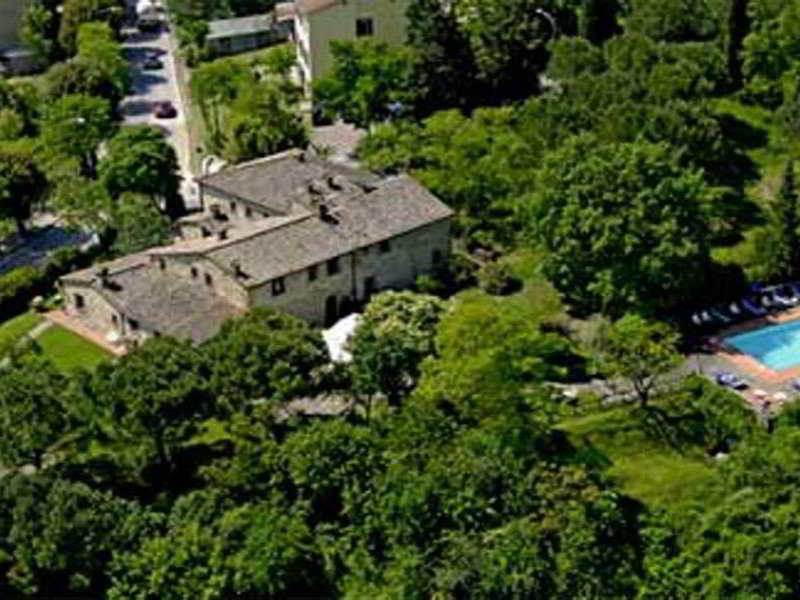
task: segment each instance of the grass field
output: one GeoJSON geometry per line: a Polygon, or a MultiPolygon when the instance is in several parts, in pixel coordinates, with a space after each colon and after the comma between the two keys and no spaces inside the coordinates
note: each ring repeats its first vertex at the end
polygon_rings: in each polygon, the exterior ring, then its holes
{"type": "Polygon", "coordinates": [[[22,337],[33,329],[42,319],[40,316],[33,313],[25,313],[0,324],[0,349],[9,347],[19,341],[22,337]]]}
{"type": "Polygon", "coordinates": [[[36,340],[45,355],[62,371],[70,371],[80,367],[90,370],[111,357],[106,351],[73,333],[59,326],[52,326],[41,334],[36,340]]]}
{"type": "Polygon", "coordinates": [[[701,448],[688,446],[677,448],[649,433],[636,416],[632,407],[620,407],[564,420],[559,426],[570,438],[575,445],[584,449],[585,457],[591,461],[606,467],[606,474],[619,485],[624,492],[651,508],[659,508],[681,513],[712,504],[717,488],[718,474],[713,462],[706,458],[701,448]]]}

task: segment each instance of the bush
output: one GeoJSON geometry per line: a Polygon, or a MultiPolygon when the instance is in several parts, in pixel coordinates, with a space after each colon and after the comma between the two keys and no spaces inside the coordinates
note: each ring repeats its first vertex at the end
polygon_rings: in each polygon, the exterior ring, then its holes
{"type": "Polygon", "coordinates": [[[492,295],[507,295],[516,291],[521,287],[520,281],[513,276],[510,269],[507,264],[501,262],[494,261],[486,263],[477,273],[479,286],[484,291],[492,295]]]}
{"type": "Polygon", "coordinates": [[[91,262],[93,255],[82,252],[76,248],[62,248],[53,253],[46,264],[40,267],[20,267],[0,276],[0,321],[4,321],[27,310],[34,297],[48,295],[59,277],[76,269],[88,266],[91,262]]]}

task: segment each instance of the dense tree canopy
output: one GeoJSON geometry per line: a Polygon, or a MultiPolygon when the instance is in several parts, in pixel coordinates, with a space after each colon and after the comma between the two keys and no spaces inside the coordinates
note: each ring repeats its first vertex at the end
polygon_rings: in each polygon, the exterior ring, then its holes
{"type": "Polygon", "coordinates": [[[143,125],[122,127],[114,137],[109,140],[104,157],[99,166],[98,171],[99,178],[113,197],[117,197],[124,192],[133,192],[149,196],[157,207],[161,207],[170,218],[175,219],[181,216],[186,211],[179,195],[180,180],[178,160],[174,149],[158,128],[143,125]]]}
{"type": "Polygon", "coordinates": [[[667,146],[642,143],[603,145],[594,137],[577,137],[546,158],[538,180],[538,192],[530,201],[532,233],[547,249],[545,268],[555,284],[576,307],[585,310],[602,310],[617,315],[634,306],[668,307],[692,295],[702,284],[709,259],[704,205],[709,193],[700,174],[679,167],[667,146]]]}

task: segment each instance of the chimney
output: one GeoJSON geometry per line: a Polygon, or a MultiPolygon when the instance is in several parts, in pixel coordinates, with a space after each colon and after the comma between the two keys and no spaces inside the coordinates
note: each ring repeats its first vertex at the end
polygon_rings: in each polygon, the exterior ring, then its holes
{"type": "Polygon", "coordinates": [[[109,281],[109,269],[106,267],[102,267],[97,271],[97,275],[100,282],[103,287],[108,287],[109,281]]]}
{"type": "Polygon", "coordinates": [[[249,278],[249,276],[242,270],[240,261],[237,259],[235,259],[230,262],[230,268],[234,273],[235,277],[243,279],[249,278]]]}
{"type": "Polygon", "coordinates": [[[329,188],[333,190],[341,190],[342,186],[337,176],[329,175],[327,178],[327,183],[329,188]]]}
{"type": "Polygon", "coordinates": [[[319,210],[319,217],[321,221],[332,224],[336,224],[339,222],[336,218],[331,212],[329,206],[323,203],[320,203],[318,208],[319,210]]]}

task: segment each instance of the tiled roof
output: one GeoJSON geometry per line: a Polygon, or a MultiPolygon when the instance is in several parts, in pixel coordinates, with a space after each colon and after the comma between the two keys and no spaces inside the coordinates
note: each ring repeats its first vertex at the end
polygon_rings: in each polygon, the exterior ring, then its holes
{"type": "Polygon", "coordinates": [[[297,199],[306,197],[309,183],[331,175],[341,175],[353,183],[363,183],[375,185],[380,181],[378,177],[368,172],[328,162],[299,150],[291,150],[286,152],[224,169],[216,173],[198,179],[201,188],[218,191],[251,202],[264,208],[274,214],[285,214],[291,211],[293,202],[297,199]]]}
{"type": "Polygon", "coordinates": [[[317,213],[309,212],[281,226],[267,229],[262,234],[254,234],[242,239],[236,238],[221,246],[209,250],[205,255],[223,268],[238,260],[242,270],[250,277],[242,283],[248,286],[260,285],[267,281],[346,254],[356,249],[383,241],[450,217],[453,212],[425,188],[407,175],[387,179],[374,191],[331,199],[327,205],[337,223],[323,221],[317,213]]]}
{"type": "Polygon", "coordinates": [[[271,15],[261,14],[242,17],[210,21],[208,24],[209,32],[206,38],[210,40],[224,38],[256,34],[269,31],[272,27],[274,22],[271,15]]]}
{"type": "MultiPolygon", "coordinates": [[[[108,262],[96,269],[84,271],[93,273],[92,279],[87,282],[113,306],[128,318],[136,320],[149,329],[167,335],[200,343],[214,336],[224,321],[242,312],[208,287],[202,279],[183,279],[168,270],[162,270],[157,262],[148,258],[123,267],[108,262]],[[107,285],[102,282],[99,273],[103,267],[108,268],[107,285]]],[[[75,273],[64,282],[78,279],[75,273]]],[[[140,260],[143,255],[136,255],[140,260]]]]}

